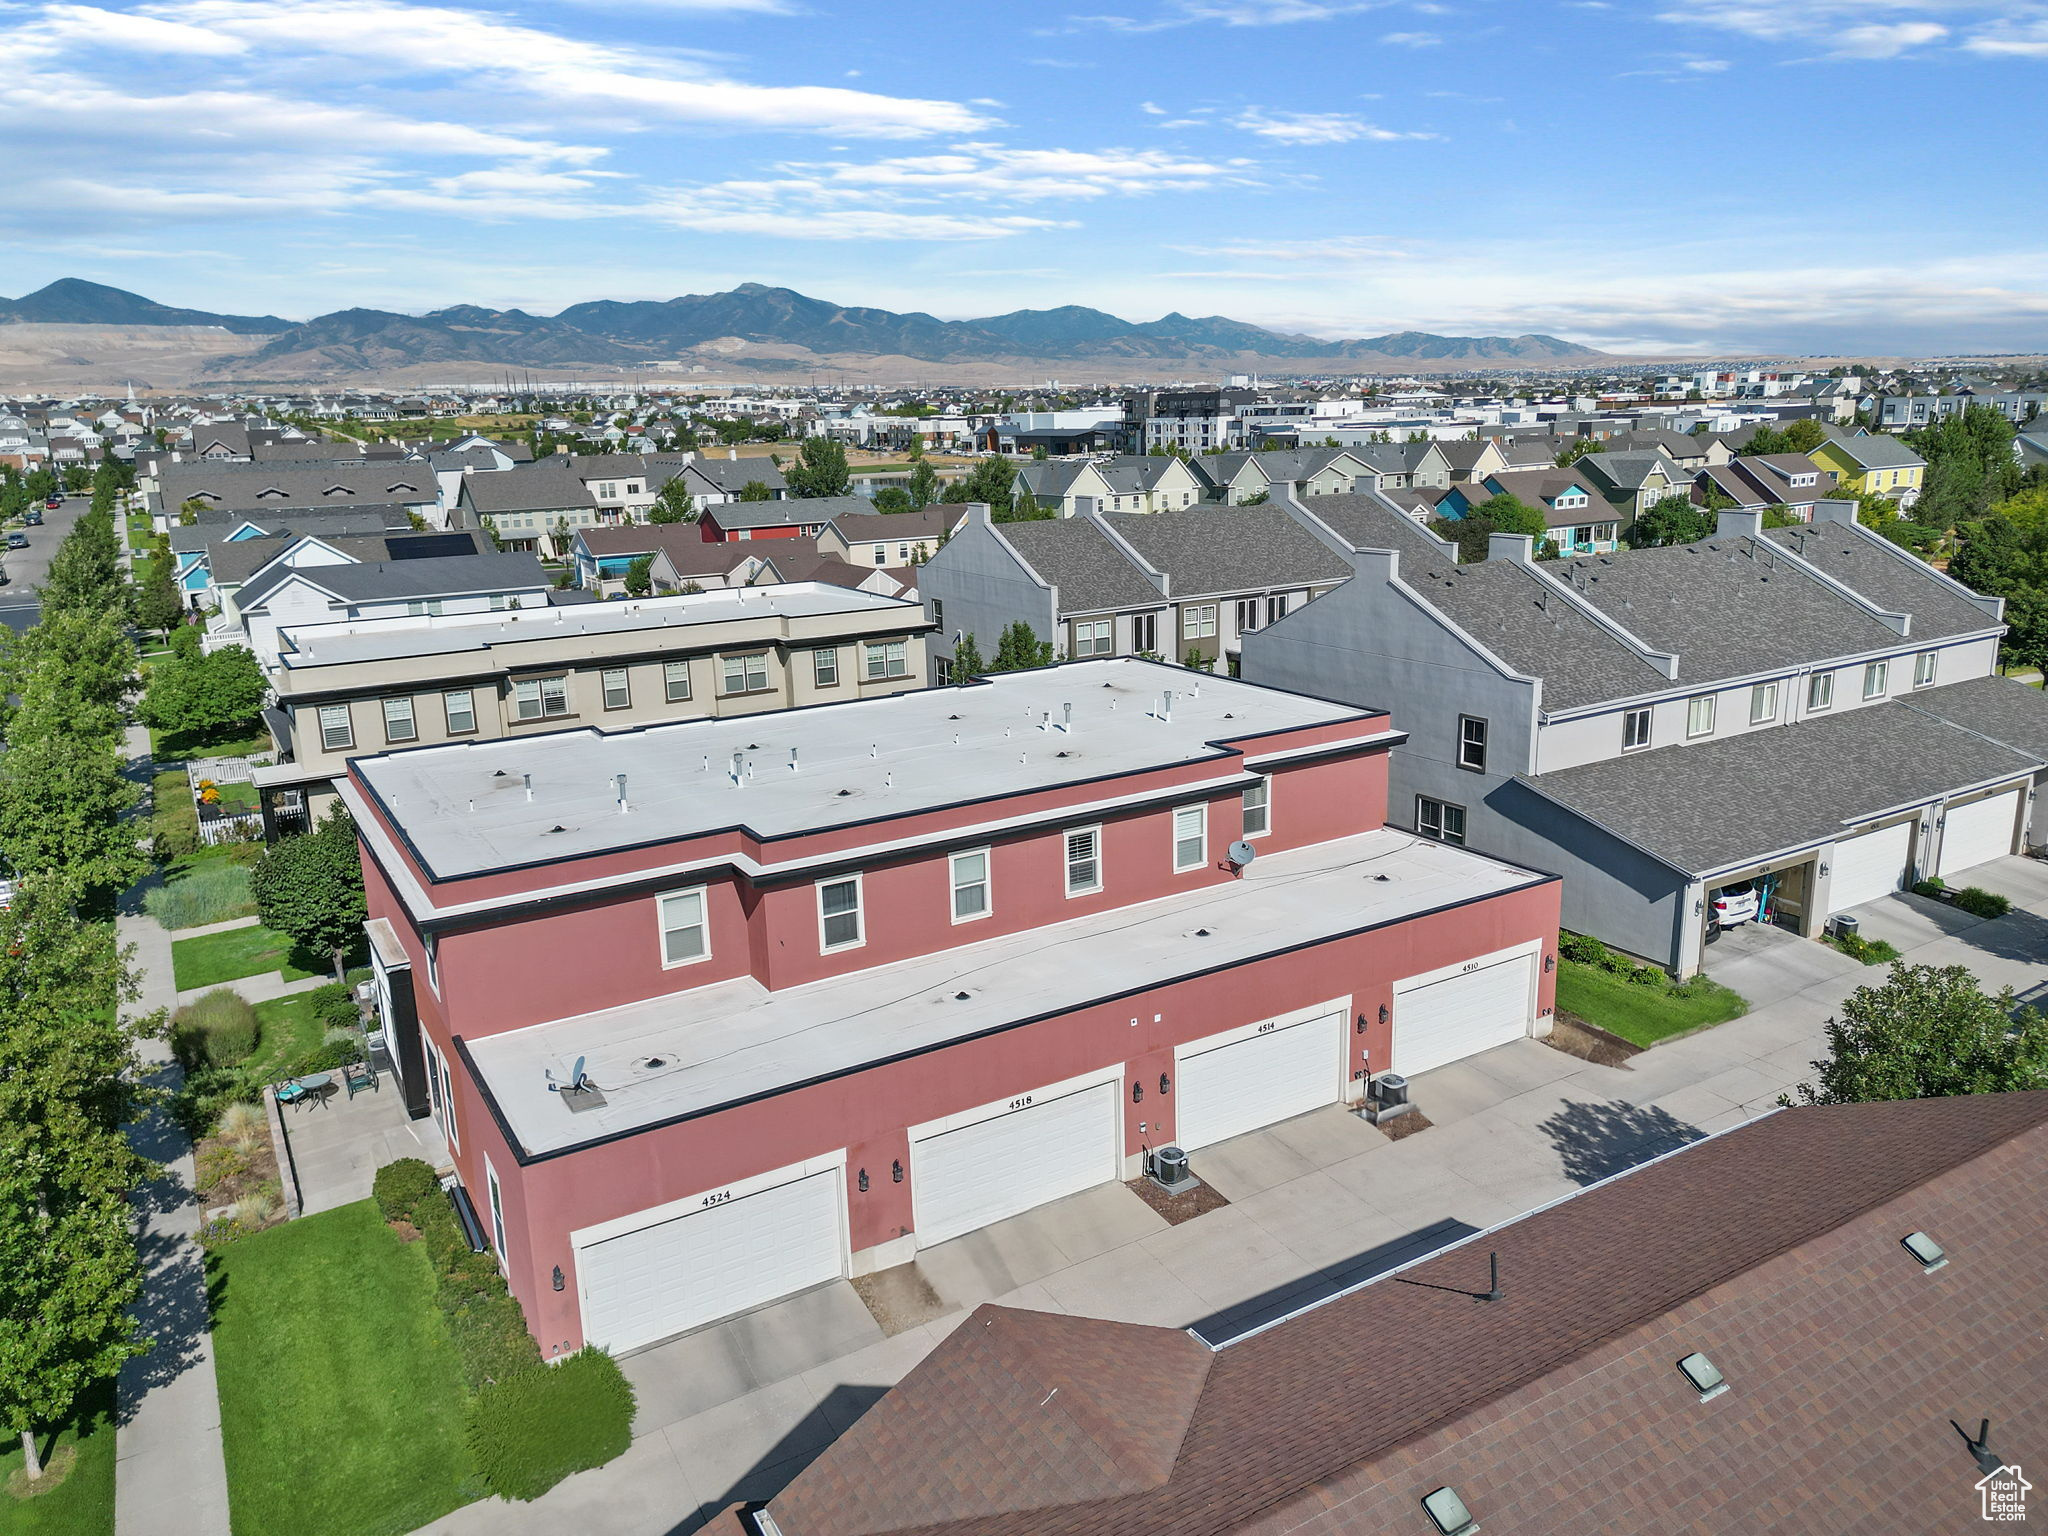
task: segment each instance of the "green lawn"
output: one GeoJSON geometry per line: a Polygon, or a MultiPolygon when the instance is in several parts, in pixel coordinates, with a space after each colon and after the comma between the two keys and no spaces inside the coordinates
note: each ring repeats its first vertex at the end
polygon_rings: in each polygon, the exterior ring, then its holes
{"type": "Polygon", "coordinates": [[[233,1536],[401,1536],[482,1495],[464,1437],[464,1393],[460,1365],[433,1295],[433,1279],[422,1244],[405,1245],[367,1200],[269,1229],[224,1248],[210,1263],[210,1293],[233,1536]]]}
{"type": "Polygon", "coordinates": [[[287,937],[257,925],[173,941],[175,984],[180,991],[217,985],[239,978],[281,970],[288,981],[331,972],[323,957],[302,952],[287,937]]]}
{"type": "Polygon", "coordinates": [[[1681,989],[1668,982],[1654,986],[1641,985],[1570,959],[1560,959],[1557,976],[1556,1006],[1632,1043],[1647,1047],[1661,1040],[1698,1028],[1727,1021],[1746,1012],[1747,1004],[1736,992],[1704,978],[1696,978],[1681,989]]]}
{"type": "Polygon", "coordinates": [[[257,728],[247,735],[223,740],[195,737],[187,733],[151,731],[152,754],[159,763],[175,763],[198,757],[240,757],[266,755],[276,750],[268,730],[257,728]]]}
{"type": "Polygon", "coordinates": [[[324,1044],[325,1028],[317,1016],[309,992],[259,1003],[255,1009],[260,1029],[260,1046],[246,1064],[255,1078],[271,1083],[298,1074],[299,1064],[309,1059],[324,1044]]]}
{"type": "MultiPolygon", "coordinates": [[[[115,1431],[112,1420],[113,1392],[111,1384],[95,1393],[83,1416],[87,1425],[82,1440],[76,1428],[67,1428],[57,1439],[55,1453],[47,1437],[41,1444],[46,1461],[70,1446],[78,1457],[59,1485],[32,1498],[20,1499],[0,1490],[0,1536],[110,1536],[114,1529],[115,1431]]],[[[17,1436],[8,1436],[0,1448],[0,1489],[11,1486],[24,1461],[17,1436]]]]}

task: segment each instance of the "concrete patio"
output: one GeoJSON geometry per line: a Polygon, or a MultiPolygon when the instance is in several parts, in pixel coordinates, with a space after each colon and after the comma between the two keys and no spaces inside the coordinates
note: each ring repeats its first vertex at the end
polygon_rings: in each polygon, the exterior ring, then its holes
{"type": "Polygon", "coordinates": [[[301,1194],[302,1214],[310,1215],[370,1197],[377,1169],[406,1157],[420,1158],[439,1170],[448,1164],[445,1142],[433,1119],[408,1119],[398,1086],[389,1073],[382,1074],[378,1090],[349,1097],[335,1072],[333,1087],[321,1101],[280,1107],[280,1118],[301,1194]]]}
{"type": "MultiPolygon", "coordinates": [[[[1823,1025],[1849,991],[1884,976],[1816,943],[1772,934],[1714,957],[1712,969],[1756,1003],[1749,1015],[1642,1054],[1622,1068],[1597,1067],[1528,1039],[1416,1078],[1413,1095],[1433,1128],[1395,1142],[1334,1106],[1194,1154],[1193,1168],[1232,1204],[1173,1227],[1122,1185],[1102,1186],[921,1253],[917,1267],[950,1311],[888,1338],[849,1283],[837,1282],[627,1357],[622,1363],[640,1396],[633,1448],[610,1466],[572,1478],[532,1505],[473,1504],[426,1529],[510,1536],[572,1528],[610,1536],[683,1536],[731,1501],[772,1495],[983,1301],[1229,1335],[1697,1138],[1768,1112],[1825,1049],[1823,1025]]],[[[1912,963],[1967,965],[1990,987],[2037,988],[2048,953],[2048,865],[2013,858],[1971,873],[1971,882],[2013,897],[2015,912],[1990,924],[1918,897],[1896,896],[1858,910],[1866,935],[1891,939],[1912,963]]]]}

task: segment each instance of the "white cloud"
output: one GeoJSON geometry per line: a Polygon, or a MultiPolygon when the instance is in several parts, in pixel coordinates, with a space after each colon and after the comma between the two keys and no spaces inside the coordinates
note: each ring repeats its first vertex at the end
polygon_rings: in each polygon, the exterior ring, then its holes
{"type": "Polygon", "coordinates": [[[1443,42],[1442,37],[1433,33],[1417,31],[1397,31],[1384,34],[1378,39],[1383,45],[1419,48],[1438,46],[1443,42]]]}
{"type": "Polygon", "coordinates": [[[1150,101],[1140,103],[1140,110],[1147,114],[1161,116],[1167,115],[1167,110],[1150,101]]]}
{"type": "Polygon", "coordinates": [[[1900,22],[1849,27],[1835,34],[1832,52],[1839,57],[1881,59],[1895,57],[1911,49],[1939,41],[1949,35],[1948,27],[1932,22],[1900,22]]]}
{"type": "Polygon", "coordinates": [[[2048,10],[2037,0],[1864,0],[1666,0],[1658,19],[1686,26],[1717,28],[1765,42],[1813,45],[1829,58],[1883,60],[1909,57],[1949,42],[1974,54],[2048,57],[2048,10]]]}
{"type": "Polygon", "coordinates": [[[1966,50],[1982,55],[2048,59],[2048,19],[2036,20],[2011,19],[1981,30],[1962,45],[1966,50]]]}
{"type": "Polygon", "coordinates": [[[1168,0],[1163,9],[1149,16],[1137,17],[1114,14],[1077,15],[1069,19],[1076,24],[1129,33],[1145,33],[1205,23],[1239,27],[1267,27],[1328,20],[1386,8],[1395,0],[1168,0]]]}
{"type": "Polygon", "coordinates": [[[1364,140],[1379,142],[1438,138],[1434,133],[1396,131],[1379,127],[1350,114],[1330,113],[1268,112],[1260,108],[1250,108],[1231,120],[1234,126],[1258,136],[1282,143],[1296,145],[1322,145],[1364,140]]]}

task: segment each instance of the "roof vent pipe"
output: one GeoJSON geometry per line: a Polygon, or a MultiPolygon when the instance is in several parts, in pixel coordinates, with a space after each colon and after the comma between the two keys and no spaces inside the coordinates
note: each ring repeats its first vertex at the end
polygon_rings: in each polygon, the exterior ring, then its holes
{"type": "Polygon", "coordinates": [[[614,774],[615,797],[619,813],[623,815],[628,811],[627,788],[627,777],[624,773],[614,774]]]}
{"type": "Polygon", "coordinates": [[[1070,701],[1062,704],[1063,724],[1062,728],[1070,734],[1073,729],[1073,706],[1070,701]]]}
{"type": "Polygon", "coordinates": [[[532,780],[532,776],[530,772],[522,774],[526,801],[531,802],[534,798],[532,780]]]}
{"type": "Polygon", "coordinates": [[[789,768],[792,773],[798,772],[798,748],[792,746],[789,751],[789,768]]]}
{"type": "Polygon", "coordinates": [[[1174,693],[1169,689],[1163,692],[1160,713],[1160,717],[1163,722],[1170,723],[1172,719],[1174,693]]]}
{"type": "Polygon", "coordinates": [[[730,778],[737,787],[743,783],[743,774],[742,770],[743,758],[743,753],[737,749],[731,753],[730,778]]]}

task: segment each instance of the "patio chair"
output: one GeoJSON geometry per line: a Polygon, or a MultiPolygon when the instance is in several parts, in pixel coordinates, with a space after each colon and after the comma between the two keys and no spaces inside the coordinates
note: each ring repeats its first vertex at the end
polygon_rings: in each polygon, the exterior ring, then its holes
{"type": "Polygon", "coordinates": [[[296,1105],[307,1096],[307,1091],[297,1080],[287,1080],[272,1086],[276,1101],[281,1105],[296,1105]]]}
{"type": "Polygon", "coordinates": [[[360,1091],[381,1091],[379,1078],[374,1066],[367,1062],[349,1064],[344,1071],[344,1085],[351,1100],[360,1091]]]}

